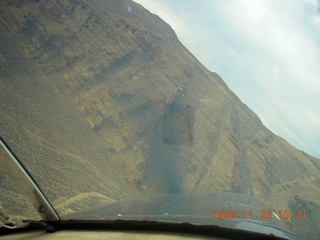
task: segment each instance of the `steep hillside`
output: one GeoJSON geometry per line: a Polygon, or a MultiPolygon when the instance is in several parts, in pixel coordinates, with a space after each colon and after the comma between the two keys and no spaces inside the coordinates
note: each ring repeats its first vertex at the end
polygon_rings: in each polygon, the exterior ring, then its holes
{"type": "Polygon", "coordinates": [[[307,221],[289,219],[287,224],[296,232],[306,235],[308,231],[315,235],[320,216],[319,160],[297,150],[263,126],[261,122],[228,88],[218,74],[210,72],[195,59],[181,44],[170,26],[138,5],[130,1],[103,0],[81,1],[30,1],[8,1],[1,2],[0,16],[0,133],[28,168],[60,213],[66,213],[114,200],[126,199],[165,193],[190,192],[232,191],[249,194],[276,211],[288,209],[294,211],[301,208],[308,211],[308,216],[313,222],[312,229],[307,221]]]}

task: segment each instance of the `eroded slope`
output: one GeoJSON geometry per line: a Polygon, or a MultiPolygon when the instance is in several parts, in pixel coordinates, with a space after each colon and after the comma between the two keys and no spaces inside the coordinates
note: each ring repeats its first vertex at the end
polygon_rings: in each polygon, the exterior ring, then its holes
{"type": "MultiPolygon", "coordinates": [[[[170,26],[138,5],[130,1],[57,1],[9,1],[1,3],[0,14],[0,133],[26,165],[59,211],[65,213],[115,200],[167,193],[198,191],[231,191],[245,193],[253,196],[274,210],[297,209],[303,206],[314,220],[319,223],[320,192],[319,187],[319,160],[297,150],[264,127],[260,121],[227,87],[218,75],[207,70],[182,46],[170,26]]],[[[302,222],[297,220],[288,222],[304,234],[308,231],[302,222]]]]}

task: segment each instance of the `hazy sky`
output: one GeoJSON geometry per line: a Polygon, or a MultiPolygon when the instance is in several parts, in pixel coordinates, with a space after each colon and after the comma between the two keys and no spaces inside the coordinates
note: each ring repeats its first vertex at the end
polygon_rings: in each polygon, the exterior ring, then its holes
{"type": "Polygon", "coordinates": [[[227,84],[240,98],[246,104],[257,113],[265,125],[275,133],[284,138],[297,148],[320,158],[320,0],[134,0],[169,23],[177,34],[179,39],[208,69],[219,74],[227,84]]]}

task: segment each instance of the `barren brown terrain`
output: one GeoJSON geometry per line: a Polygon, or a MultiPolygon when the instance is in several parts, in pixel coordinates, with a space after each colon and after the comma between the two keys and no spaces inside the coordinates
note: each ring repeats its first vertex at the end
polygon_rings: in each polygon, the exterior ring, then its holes
{"type": "MultiPolygon", "coordinates": [[[[171,27],[159,18],[132,1],[98,0],[86,1],[40,0],[8,1],[0,3],[0,134],[28,169],[61,215],[112,201],[171,193],[190,192],[237,192],[250,195],[275,211],[288,209],[294,211],[301,209],[308,211],[308,221],[289,219],[287,223],[291,230],[303,236],[317,236],[320,220],[320,160],[296,149],[283,139],[266,128],[255,114],[230,90],[217,73],[210,72],[181,44],[171,27]]],[[[7,204],[10,195],[19,194],[13,189],[5,186],[4,174],[0,169],[1,189],[1,204],[7,204]]]]}

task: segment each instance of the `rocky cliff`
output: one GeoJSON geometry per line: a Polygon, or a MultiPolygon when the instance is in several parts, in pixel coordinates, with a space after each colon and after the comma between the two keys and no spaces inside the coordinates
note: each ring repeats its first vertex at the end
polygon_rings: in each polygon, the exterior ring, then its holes
{"type": "Polygon", "coordinates": [[[286,221],[291,229],[304,235],[309,231],[314,234],[319,224],[320,191],[319,186],[320,161],[296,149],[264,127],[259,118],[230,91],[218,74],[209,71],[182,45],[169,25],[134,2],[127,0],[53,1],[39,0],[7,1],[0,4],[0,133],[28,168],[60,213],[66,213],[110,201],[166,193],[228,191],[249,194],[276,211],[288,209],[294,211],[299,209],[307,211],[314,230],[306,227],[311,222],[291,219],[286,221]]]}

